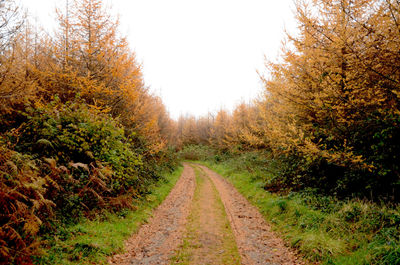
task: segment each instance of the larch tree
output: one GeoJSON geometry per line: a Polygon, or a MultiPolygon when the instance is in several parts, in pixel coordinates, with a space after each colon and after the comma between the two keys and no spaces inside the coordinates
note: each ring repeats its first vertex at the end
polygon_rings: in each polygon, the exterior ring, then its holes
{"type": "Polygon", "coordinates": [[[229,150],[230,145],[229,144],[230,138],[231,140],[230,130],[231,122],[231,118],[229,114],[226,110],[221,109],[217,114],[212,128],[211,127],[210,140],[211,145],[221,150],[229,150]]]}
{"type": "Polygon", "coordinates": [[[395,152],[399,150],[399,145],[393,145],[392,137],[399,134],[398,126],[399,120],[399,52],[399,5],[397,1],[357,0],[339,0],[335,1],[315,0],[311,8],[306,2],[297,2],[297,10],[296,14],[300,29],[298,37],[287,36],[293,48],[285,50],[283,63],[267,63],[272,77],[264,81],[266,90],[265,99],[260,105],[265,123],[264,133],[272,148],[279,152],[303,156],[309,165],[323,161],[338,168],[350,168],[363,171],[359,176],[366,176],[368,171],[373,173],[377,178],[369,181],[376,183],[382,178],[390,182],[398,176],[398,169],[392,155],[386,156],[376,151],[384,146],[389,147],[395,152]]]}
{"type": "MultiPolygon", "coordinates": [[[[16,64],[20,51],[18,40],[20,36],[24,21],[22,18],[18,7],[14,1],[6,0],[1,0],[0,3],[0,97],[1,103],[9,102],[13,99],[19,98],[23,89],[22,80],[18,77],[20,70],[16,64]]],[[[0,104],[2,105],[1,110],[3,111],[8,107],[7,104],[0,104]]]]}

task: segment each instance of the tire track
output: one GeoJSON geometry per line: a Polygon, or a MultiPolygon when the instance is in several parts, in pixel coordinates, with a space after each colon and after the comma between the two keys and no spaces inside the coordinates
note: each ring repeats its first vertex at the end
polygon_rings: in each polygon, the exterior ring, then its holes
{"type": "Polygon", "coordinates": [[[110,264],[119,265],[138,264],[142,265],[159,264],[168,264],[170,258],[181,243],[183,231],[185,226],[195,187],[195,177],[193,169],[188,165],[184,163],[184,170],[178,182],[164,201],[154,212],[153,216],[149,220],[147,224],[142,225],[137,233],[127,240],[125,245],[126,253],[113,256],[109,261],[110,264]]]}
{"type": "MultiPolygon", "coordinates": [[[[189,259],[181,261],[185,264],[232,264],[232,258],[229,262],[222,258],[224,252],[228,250],[221,246],[221,238],[228,232],[222,232],[217,229],[216,206],[220,196],[223,205],[221,209],[225,210],[238,250],[240,254],[241,264],[248,265],[302,265],[306,263],[290,249],[285,246],[283,240],[274,234],[257,208],[252,205],[225,179],[206,167],[195,164],[196,170],[201,170],[205,175],[199,178],[203,184],[198,188],[201,195],[197,200],[198,207],[193,208],[193,198],[196,187],[196,179],[194,169],[188,164],[184,162],[184,170],[179,180],[165,200],[155,211],[148,223],[143,225],[126,243],[127,252],[110,258],[109,264],[122,265],[134,264],[141,265],[170,264],[173,258],[181,250],[183,239],[187,233],[187,224],[194,232],[195,242],[190,242],[191,245],[201,247],[189,251],[189,259]],[[194,209],[200,212],[191,215],[197,220],[188,223],[189,214],[194,209]]],[[[180,259],[175,260],[175,264],[181,263],[180,259]]]]}
{"type": "Polygon", "coordinates": [[[238,248],[242,258],[242,264],[247,265],[254,265],[258,264],[269,265],[282,265],[305,264],[293,251],[285,246],[283,240],[274,234],[257,208],[250,204],[248,200],[241,195],[228,181],[213,171],[204,166],[199,166],[210,178],[213,182],[220,195],[237,242],[238,248]]]}
{"type": "Polygon", "coordinates": [[[196,185],[190,213],[186,227],[186,233],[184,237],[183,243],[175,255],[171,260],[173,264],[196,264],[219,265],[225,264],[234,265],[241,265],[240,256],[237,247],[234,235],[218,192],[210,178],[198,166],[194,166],[196,178],[196,185]]]}

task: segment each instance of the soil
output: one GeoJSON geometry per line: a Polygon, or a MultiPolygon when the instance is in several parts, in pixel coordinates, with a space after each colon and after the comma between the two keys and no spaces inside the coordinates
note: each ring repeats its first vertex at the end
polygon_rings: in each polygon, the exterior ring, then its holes
{"type": "Polygon", "coordinates": [[[228,181],[211,170],[203,166],[184,163],[184,170],[178,182],[162,204],[155,210],[152,218],[145,224],[126,242],[126,253],[111,257],[108,263],[121,265],[130,264],[227,264],[238,264],[251,265],[262,264],[266,265],[279,264],[305,264],[303,260],[284,244],[283,240],[273,233],[260,212],[243,197],[228,181]]]}
{"type": "Polygon", "coordinates": [[[255,207],[246,199],[225,179],[216,173],[206,167],[201,166],[213,182],[219,192],[220,195],[235,235],[237,244],[242,258],[242,264],[277,264],[306,264],[292,250],[286,247],[282,239],[272,232],[270,227],[256,207],[255,207]]]}
{"type": "Polygon", "coordinates": [[[208,264],[212,265],[229,264],[240,264],[240,257],[232,230],[223,205],[220,198],[219,194],[211,180],[199,167],[195,166],[196,182],[196,187],[186,232],[183,243],[180,248],[172,259],[172,264],[208,264]]]}
{"type": "Polygon", "coordinates": [[[131,264],[149,265],[154,264],[169,264],[170,257],[172,256],[182,241],[182,238],[193,196],[195,187],[194,169],[185,163],[184,169],[180,178],[175,186],[163,202],[155,211],[153,215],[149,220],[147,224],[142,225],[138,232],[128,239],[125,245],[126,254],[114,255],[109,261],[110,264],[126,265],[131,264]]]}

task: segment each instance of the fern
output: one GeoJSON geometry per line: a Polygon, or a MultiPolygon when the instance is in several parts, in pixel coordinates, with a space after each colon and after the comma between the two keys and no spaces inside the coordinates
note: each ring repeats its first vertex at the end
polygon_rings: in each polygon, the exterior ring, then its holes
{"type": "Polygon", "coordinates": [[[48,141],[50,140],[44,139],[40,139],[38,140],[37,140],[36,144],[41,147],[49,147],[53,149],[54,149],[54,147],[52,143],[53,142],[48,141]]]}

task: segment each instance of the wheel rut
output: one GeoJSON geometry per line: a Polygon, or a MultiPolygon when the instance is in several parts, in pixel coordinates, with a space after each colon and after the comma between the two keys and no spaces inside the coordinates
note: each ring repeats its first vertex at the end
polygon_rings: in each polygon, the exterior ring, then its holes
{"type": "Polygon", "coordinates": [[[183,242],[176,254],[171,260],[173,264],[208,264],[212,265],[229,264],[241,264],[241,260],[233,233],[222,202],[220,198],[219,194],[209,176],[201,169],[197,166],[194,166],[196,178],[196,187],[193,199],[186,231],[183,242]]]}
{"type": "Polygon", "coordinates": [[[251,265],[262,264],[269,265],[286,264],[306,264],[293,251],[285,246],[283,241],[273,233],[258,210],[247,201],[228,181],[213,171],[201,165],[184,163],[184,170],[178,182],[166,199],[154,212],[147,224],[142,225],[138,232],[126,241],[126,253],[113,256],[108,262],[115,265],[138,264],[190,264],[231,265],[238,264],[251,265]]]}
{"type": "Polygon", "coordinates": [[[181,242],[195,187],[195,180],[193,168],[184,163],[184,169],[180,178],[175,186],[161,205],[154,211],[153,215],[146,224],[142,225],[138,232],[126,241],[125,247],[126,253],[113,256],[109,261],[110,264],[126,265],[131,264],[145,265],[160,264],[169,264],[169,260],[181,242]]]}
{"type": "Polygon", "coordinates": [[[278,265],[305,264],[303,260],[299,257],[290,249],[286,247],[282,239],[272,232],[270,227],[256,207],[255,207],[245,198],[225,179],[213,171],[204,166],[200,166],[213,182],[220,195],[226,211],[234,233],[239,251],[242,259],[242,264],[249,265],[257,264],[270,265],[278,265]]]}

